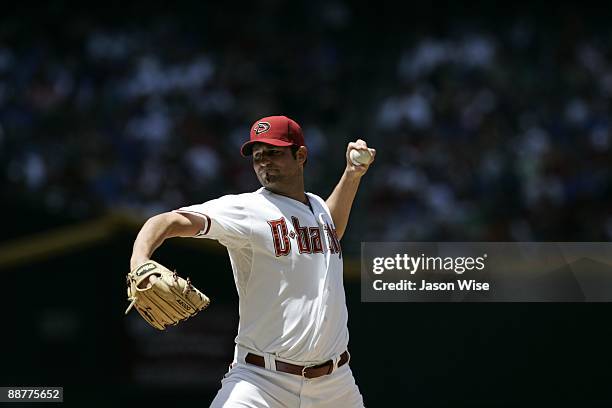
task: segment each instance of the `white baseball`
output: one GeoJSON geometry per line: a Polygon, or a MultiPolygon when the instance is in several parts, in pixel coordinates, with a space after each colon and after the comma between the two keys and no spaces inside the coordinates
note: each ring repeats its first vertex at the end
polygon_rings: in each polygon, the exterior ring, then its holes
{"type": "Polygon", "coordinates": [[[349,154],[351,161],[356,165],[365,165],[369,164],[372,160],[372,155],[370,151],[368,150],[362,150],[352,149],[349,154]]]}

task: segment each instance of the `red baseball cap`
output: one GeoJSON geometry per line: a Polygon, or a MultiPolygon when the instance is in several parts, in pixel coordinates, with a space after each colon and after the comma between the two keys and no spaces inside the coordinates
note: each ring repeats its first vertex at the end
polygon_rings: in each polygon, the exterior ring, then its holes
{"type": "Polygon", "coordinates": [[[300,146],[304,145],[304,139],[302,130],[298,123],[291,119],[285,116],[269,116],[256,121],[251,128],[250,133],[250,140],[242,145],[241,150],[241,155],[245,157],[251,155],[253,144],[259,142],[269,144],[276,146],[290,146],[295,145],[300,146]]]}

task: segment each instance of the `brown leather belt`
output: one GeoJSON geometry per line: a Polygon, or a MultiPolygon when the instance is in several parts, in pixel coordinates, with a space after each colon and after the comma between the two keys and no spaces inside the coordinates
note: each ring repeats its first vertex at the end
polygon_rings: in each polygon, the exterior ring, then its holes
{"type": "MultiPolygon", "coordinates": [[[[330,374],[333,372],[334,367],[333,360],[329,360],[321,364],[314,366],[304,366],[296,365],[280,361],[275,361],[277,371],[303,376],[309,379],[315,378],[330,374]]],[[[245,358],[246,363],[252,364],[261,367],[265,367],[265,361],[264,357],[252,353],[248,353],[245,358]]],[[[347,350],[340,355],[340,359],[338,362],[338,367],[341,367],[349,361],[349,354],[347,350]]]]}

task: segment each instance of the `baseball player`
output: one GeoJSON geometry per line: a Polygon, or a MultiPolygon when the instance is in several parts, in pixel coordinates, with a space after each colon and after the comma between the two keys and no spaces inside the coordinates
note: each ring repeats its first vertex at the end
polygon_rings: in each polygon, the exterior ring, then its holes
{"type": "Polygon", "coordinates": [[[251,156],[254,170],[262,188],[250,193],[228,195],[199,204],[188,206],[152,217],[144,224],[135,241],[131,261],[132,269],[148,260],[165,239],[172,237],[193,237],[215,239],[227,247],[239,296],[239,324],[233,361],[211,406],[216,407],[334,407],[363,407],[363,401],[349,366],[347,314],[343,284],[343,267],[340,240],[346,228],[351,207],[361,179],[374,158],[375,150],[369,149],[363,140],[349,143],[346,152],[346,169],[328,200],[304,191],[304,168],[308,153],[301,128],[296,122],[284,116],[273,116],[260,119],[251,127],[250,140],[241,147],[242,156],[251,156]],[[352,152],[370,158],[357,165],[351,160],[352,152]]]}

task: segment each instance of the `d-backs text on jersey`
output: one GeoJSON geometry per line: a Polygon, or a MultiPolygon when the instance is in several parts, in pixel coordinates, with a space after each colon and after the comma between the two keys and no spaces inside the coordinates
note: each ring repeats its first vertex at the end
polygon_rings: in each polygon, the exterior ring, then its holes
{"type": "Polygon", "coordinates": [[[275,220],[268,220],[271,229],[276,257],[286,256],[292,251],[292,240],[296,240],[299,253],[304,254],[322,253],[327,249],[333,254],[338,254],[341,258],[341,248],[336,229],[330,224],[326,223],[323,229],[323,235],[320,227],[301,226],[298,218],[291,216],[293,230],[289,231],[285,217],[275,220]],[[327,236],[327,248],[324,249],[322,235],[327,236]]]}

